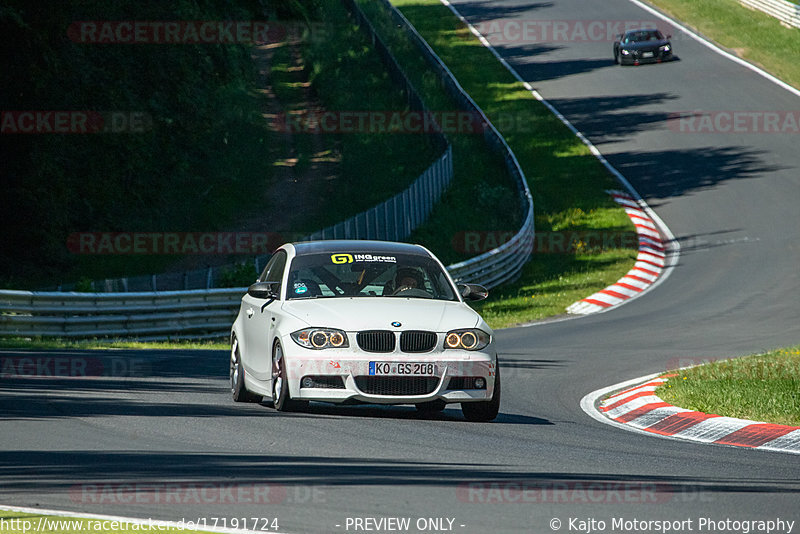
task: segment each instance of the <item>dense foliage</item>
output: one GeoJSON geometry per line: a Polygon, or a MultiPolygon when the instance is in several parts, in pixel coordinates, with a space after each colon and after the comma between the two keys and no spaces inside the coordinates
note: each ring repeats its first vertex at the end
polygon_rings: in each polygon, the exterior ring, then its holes
{"type": "Polygon", "coordinates": [[[226,21],[286,19],[306,20],[314,14],[316,0],[175,0],[167,3],[126,0],[76,0],[52,1],[8,0],[0,8],[4,69],[0,81],[0,109],[5,113],[31,111],[87,111],[124,121],[132,115],[145,118],[133,132],[105,133],[53,133],[25,134],[6,131],[1,135],[3,159],[0,174],[3,192],[0,196],[0,285],[8,286],[39,279],[51,285],[76,265],[66,246],[68,234],[83,231],[211,230],[235,216],[247,191],[263,187],[269,177],[269,165],[262,158],[270,138],[253,92],[256,72],[246,44],[102,44],[77,41],[68,31],[76,21],[226,21]]]}

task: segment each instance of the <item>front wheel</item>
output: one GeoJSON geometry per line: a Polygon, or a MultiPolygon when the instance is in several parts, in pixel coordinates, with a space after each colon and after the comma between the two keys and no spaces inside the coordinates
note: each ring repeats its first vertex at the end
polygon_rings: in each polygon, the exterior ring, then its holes
{"type": "Polygon", "coordinates": [[[285,360],[280,343],[276,343],[273,350],[272,363],[272,398],[274,408],[278,411],[287,412],[304,410],[308,405],[308,401],[300,401],[291,399],[288,383],[285,360]]]}
{"type": "Polygon", "coordinates": [[[461,404],[463,414],[466,420],[472,422],[488,422],[493,420],[498,416],[501,396],[500,373],[499,360],[496,366],[495,383],[493,395],[491,399],[487,401],[471,402],[466,402],[461,404]]]}
{"type": "Polygon", "coordinates": [[[262,401],[262,397],[249,392],[246,388],[244,378],[244,370],[239,349],[238,339],[233,335],[231,341],[230,366],[230,380],[232,397],[235,402],[249,402],[258,403],[262,401]]]}

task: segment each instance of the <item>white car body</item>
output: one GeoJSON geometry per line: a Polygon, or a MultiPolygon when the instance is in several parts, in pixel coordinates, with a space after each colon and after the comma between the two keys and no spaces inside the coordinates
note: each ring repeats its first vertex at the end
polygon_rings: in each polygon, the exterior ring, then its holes
{"type": "MultiPolygon", "coordinates": [[[[272,399],[277,409],[301,406],[308,400],[337,403],[413,404],[439,411],[447,403],[460,403],[469,420],[492,420],[499,406],[499,387],[495,388],[498,365],[493,332],[481,317],[465,303],[462,293],[469,295],[469,288],[455,284],[442,264],[426,248],[416,245],[370,241],[321,241],[284,245],[274,254],[285,255],[285,262],[274,255],[258,282],[280,282],[280,288],[269,298],[251,290],[243,297],[239,314],[232,327],[231,384],[235,400],[258,400],[262,396],[272,399]],[[370,296],[332,295],[310,298],[308,285],[319,293],[324,283],[289,280],[302,272],[292,268],[297,257],[316,255],[311,261],[319,262],[323,254],[331,257],[330,269],[345,269],[332,263],[356,260],[348,269],[358,276],[358,283],[379,271],[389,277],[391,266],[357,262],[360,257],[382,260],[407,257],[434,265],[444,273],[439,278],[443,292],[437,297],[403,297],[404,292],[414,295],[420,293],[418,289],[399,288],[399,297],[369,291],[370,296]],[[347,347],[307,348],[295,340],[299,332],[308,329],[343,331],[347,347]],[[477,350],[445,347],[445,336],[458,330],[457,336],[468,330],[486,334],[477,350]],[[479,403],[465,409],[467,403],[479,403]],[[451,300],[440,300],[443,294],[451,300]]],[[[310,334],[320,340],[327,337],[317,331],[310,334]]],[[[394,266],[399,273],[404,267],[394,266]]]]}

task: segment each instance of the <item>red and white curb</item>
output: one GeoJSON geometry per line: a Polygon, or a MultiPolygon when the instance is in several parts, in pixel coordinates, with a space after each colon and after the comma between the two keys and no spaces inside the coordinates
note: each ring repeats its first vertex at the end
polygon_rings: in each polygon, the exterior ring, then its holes
{"type": "Polygon", "coordinates": [[[567,307],[567,313],[574,315],[585,315],[599,312],[619,305],[637,296],[653,285],[661,276],[667,267],[667,251],[657,226],[642,205],[629,194],[621,191],[609,191],[615,202],[623,206],[636,229],[639,241],[639,251],[633,268],[622,278],[614,284],[567,307]]]}
{"type": "Polygon", "coordinates": [[[800,454],[800,427],[753,421],[698,412],[670,405],[655,394],[655,390],[675,374],[658,374],[641,378],[591,393],[581,401],[581,408],[595,419],[633,431],[649,433],[661,437],[699,442],[751,448],[755,449],[800,454]],[[618,390],[621,386],[623,390],[607,397],[608,392],[618,390]],[[605,397],[597,407],[597,399],[605,397]]]}

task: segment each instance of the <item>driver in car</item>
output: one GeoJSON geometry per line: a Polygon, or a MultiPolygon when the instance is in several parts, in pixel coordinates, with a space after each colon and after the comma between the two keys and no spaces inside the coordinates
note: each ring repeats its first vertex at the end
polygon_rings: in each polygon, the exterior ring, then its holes
{"type": "Polygon", "coordinates": [[[394,295],[406,290],[413,289],[419,289],[424,290],[424,278],[421,272],[415,268],[406,267],[398,269],[395,275],[394,290],[391,294],[394,295]]]}

